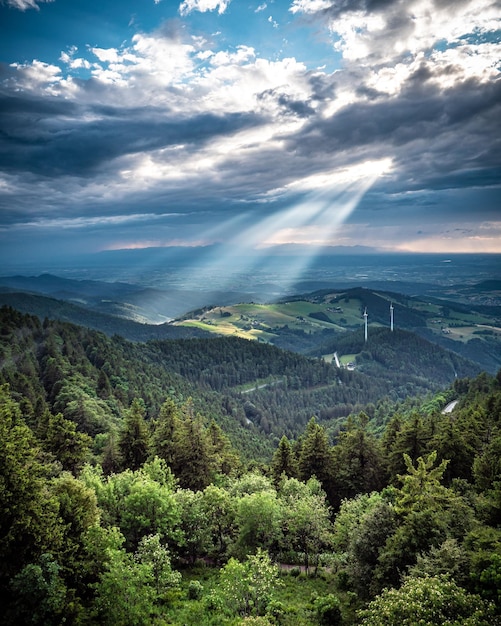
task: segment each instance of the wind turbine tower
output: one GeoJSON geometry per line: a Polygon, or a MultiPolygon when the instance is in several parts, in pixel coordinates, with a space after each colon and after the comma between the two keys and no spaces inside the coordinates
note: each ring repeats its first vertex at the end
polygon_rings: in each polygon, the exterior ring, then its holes
{"type": "Polygon", "coordinates": [[[390,328],[393,333],[394,327],[394,312],[393,314],[394,308],[392,303],[390,303],[390,328]]]}
{"type": "Polygon", "coordinates": [[[363,314],[364,319],[365,331],[365,342],[367,342],[368,336],[368,319],[367,308],[365,308],[364,315],[363,314]]]}

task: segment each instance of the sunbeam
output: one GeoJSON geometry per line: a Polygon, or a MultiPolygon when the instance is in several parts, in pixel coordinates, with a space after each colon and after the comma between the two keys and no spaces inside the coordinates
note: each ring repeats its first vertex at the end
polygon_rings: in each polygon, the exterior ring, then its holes
{"type": "MultiPolygon", "coordinates": [[[[290,185],[288,193],[303,191],[300,201],[267,215],[256,221],[256,214],[250,212],[217,225],[205,236],[223,243],[216,249],[212,249],[204,259],[204,275],[218,277],[218,283],[226,277],[225,287],[238,284],[239,279],[248,283],[251,273],[265,269],[276,256],[277,247],[289,245],[301,245],[301,253],[287,258],[287,266],[282,279],[285,289],[297,281],[323,248],[336,243],[335,237],[338,229],[349,217],[378,178],[390,169],[392,163],[389,159],[366,162],[329,174],[305,178],[290,185]]],[[[186,280],[186,286],[199,284],[199,277],[192,273],[186,280]]],[[[197,272],[197,268],[192,268],[192,272],[197,272]]]]}

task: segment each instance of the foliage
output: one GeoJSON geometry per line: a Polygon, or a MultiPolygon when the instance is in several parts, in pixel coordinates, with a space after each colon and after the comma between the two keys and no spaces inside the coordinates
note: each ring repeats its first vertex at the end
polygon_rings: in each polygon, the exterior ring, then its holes
{"type": "Polygon", "coordinates": [[[445,577],[432,577],[408,578],[400,589],[387,589],[377,598],[370,603],[367,609],[360,611],[361,621],[361,626],[414,626],[421,624],[428,626],[442,626],[446,624],[450,626],[490,626],[494,617],[492,608],[484,604],[480,597],[469,593],[445,577]]]}
{"type": "Polygon", "coordinates": [[[149,448],[149,434],[145,419],[145,404],[135,397],[130,408],[125,414],[124,425],[119,442],[119,448],[122,460],[122,465],[124,469],[128,468],[134,470],[139,469],[148,458],[149,448]]]}
{"type": "Polygon", "coordinates": [[[188,589],[188,599],[193,600],[197,600],[201,598],[203,593],[203,586],[201,582],[197,580],[191,580],[188,589]]]}
{"type": "Polygon", "coordinates": [[[117,337],[112,340],[60,322],[44,322],[4,310],[0,341],[2,363],[0,393],[0,592],[5,623],[143,624],[180,623],[229,626],[251,619],[288,626],[325,622],[355,624],[355,611],[369,603],[360,619],[373,624],[377,610],[400,616],[402,624],[427,618],[428,610],[448,624],[496,623],[491,610],[501,614],[501,488],[499,454],[501,435],[501,375],[462,379],[436,396],[392,402],[388,396],[357,410],[347,421],[323,421],[344,392],[342,413],[373,393],[361,388],[366,378],[336,371],[335,381],[330,367],[268,348],[227,341],[134,346],[117,337]],[[199,385],[212,375],[216,387],[232,366],[235,380],[250,382],[253,366],[265,356],[271,360],[259,363],[259,374],[275,372],[274,385],[244,394],[228,386],[220,396],[199,385]],[[200,380],[189,383],[169,369],[169,360],[190,359],[200,380]],[[253,463],[242,464],[221,425],[230,424],[230,433],[245,433],[239,444],[253,463]],[[257,432],[270,428],[268,464],[264,463],[257,432]],[[451,414],[440,412],[452,396],[459,401],[451,414]],[[433,604],[440,593],[451,614],[433,604]],[[297,571],[280,574],[273,560],[297,571]],[[422,618],[404,612],[421,605],[422,618]],[[305,418],[311,401],[319,410],[305,418]],[[248,424],[243,417],[246,410],[256,424],[248,424]]]}
{"type": "Polygon", "coordinates": [[[244,563],[232,558],[228,562],[220,571],[220,580],[216,596],[221,599],[224,609],[231,614],[244,616],[257,615],[265,615],[268,604],[272,598],[274,589],[280,584],[278,569],[271,561],[268,554],[259,548],[255,555],[249,555],[244,563]]]}
{"type": "Polygon", "coordinates": [[[154,579],[151,565],[135,559],[133,555],[120,551],[110,553],[106,569],[99,581],[95,586],[96,598],[95,606],[99,623],[111,626],[127,626],[134,624],[141,626],[151,624],[155,609],[155,601],[156,597],[154,579]]]}
{"type": "Polygon", "coordinates": [[[8,622],[14,624],[41,624],[58,626],[64,619],[64,615],[68,608],[66,604],[67,589],[59,574],[60,566],[53,560],[49,554],[43,554],[37,564],[28,564],[11,580],[11,589],[15,596],[15,601],[8,615],[8,622]]]}
{"type": "Polygon", "coordinates": [[[236,548],[239,554],[248,554],[260,549],[276,553],[278,543],[281,537],[281,531],[282,513],[280,504],[274,491],[262,491],[244,495],[237,501],[236,522],[239,529],[236,548]]]}
{"type": "Polygon", "coordinates": [[[280,489],[280,498],[283,504],[284,543],[291,553],[296,553],[301,559],[307,574],[311,565],[318,571],[321,553],[330,551],[332,545],[332,538],[330,516],[330,509],[326,501],[326,496],[319,483],[316,479],[312,478],[305,484],[292,478],[283,482],[280,489]]]}
{"type": "Polygon", "coordinates": [[[31,562],[43,553],[60,545],[61,535],[57,522],[58,506],[57,500],[49,493],[48,484],[45,478],[45,469],[38,456],[38,447],[34,435],[22,418],[20,407],[12,398],[8,386],[0,386],[0,574],[0,582],[5,585],[5,579],[17,573],[23,565],[31,562]]]}
{"type": "Polygon", "coordinates": [[[88,467],[82,475],[82,479],[95,490],[97,501],[102,511],[102,522],[109,527],[117,526],[125,536],[127,549],[135,549],[143,537],[152,534],[159,534],[163,540],[173,539],[179,536],[180,513],[173,492],[172,481],[168,479],[168,473],[162,471],[162,465],[153,463],[133,472],[129,470],[106,477],[88,467]],[[150,474],[151,470],[156,475],[160,471],[161,480],[156,480],[150,474]]]}
{"type": "Polygon", "coordinates": [[[336,626],[342,623],[340,604],[339,600],[334,594],[330,594],[318,597],[313,601],[313,606],[318,618],[320,624],[331,626],[336,626]]]}

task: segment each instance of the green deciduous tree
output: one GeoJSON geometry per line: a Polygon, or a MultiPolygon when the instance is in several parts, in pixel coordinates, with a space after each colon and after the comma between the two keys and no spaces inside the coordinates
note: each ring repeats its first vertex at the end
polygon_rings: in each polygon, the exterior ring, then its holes
{"type": "Polygon", "coordinates": [[[236,547],[238,553],[244,555],[255,552],[260,549],[276,552],[281,536],[282,508],[275,491],[262,491],[244,495],[237,501],[236,510],[236,521],[238,529],[238,537],[236,547]]]}
{"type": "Polygon", "coordinates": [[[368,608],[360,612],[361,626],[415,626],[421,624],[429,626],[491,626],[494,618],[493,609],[485,604],[479,596],[469,594],[466,590],[444,577],[436,577],[408,578],[400,589],[387,589],[378,597],[369,604],[368,608]]]}
{"type": "Polygon", "coordinates": [[[278,567],[273,565],[268,555],[265,551],[258,549],[257,553],[248,557],[244,563],[233,558],[221,569],[218,587],[215,593],[222,602],[225,610],[231,615],[250,616],[265,615],[267,607],[272,599],[274,589],[280,584],[278,567]]]}
{"type": "Polygon", "coordinates": [[[126,539],[126,547],[130,550],[136,549],[139,542],[144,536],[158,533],[163,541],[170,540],[176,542],[180,539],[179,530],[180,517],[178,507],[174,497],[172,477],[167,467],[159,460],[153,460],[134,472],[130,470],[106,477],[94,469],[86,468],[82,474],[82,480],[95,491],[102,515],[102,523],[109,527],[118,526],[126,539]]]}
{"type": "Polygon", "coordinates": [[[391,501],[392,489],[388,489],[388,493],[382,494],[376,492],[369,494],[360,494],[352,499],[343,501],[334,523],[334,545],[342,563],[350,585],[363,597],[369,597],[372,592],[372,581],[380,554],[385,545],[387,540],[395,531],[397,524],[396,514],[391,501]]]}
{"type": "Polygon", "coordinates": [[[210,540],[209,555],[218,559],[226,555],[228,547],[232,542],[236,533],[236,525],[235,521],[236,511],[236,499],[229,494],[225,489],[210,484],[203,492],[203,498],[201,504],[207,530],[210,536],[210,540]]]}
{"type": "Polygon", "coordinates": [[[67,589],[60,575],[60,567],[49,554],[43,554],[37,564],[27,564],[12,580],[10,586],[15,599],[7,614],[3,614],[4,623],[12,624],[58,626],[65,621],[71,619],[70,609],[66,604],[67,589]]]}
{"type": "Polygon", "coordinates": [[[180,527],[183,536],[178,549],[178,554],[194,563],[196,559],[207,555],[211,550],[212,529],[206,514],[204,492],[195,492],[191,490],[183,489],[178,489],[174,495],[178,507],[180,512],[180,527]]]}
{"type": "Polygon", "coordinates": [[[166,547],[160,542],[160,536],[157,534],[143,537],[139,543],[135,556],[137,561],[150,567],[153,579],[154,587],[158,598],[165,596],[166,591],[170,588],[178,586],[181,580],[181,574],[172,569],[170,554],[166,547]]]}
{"type": "Polygon", "coordinates": [[[96,594],[95,607],[98,623],[108,626],[149,626],[153,621],[156,608],[155,601],[157,597],[152,569],[150,565],[137,560],[133,555],[120,550],[114,550],[109,553],[106,568],[95,588],[96,594]]]}
{"type": "Polygon", "coordinates": [[[300,556],[307,572],[312,564],[317,570],[319,563],[320,554],[332,547],[332,526],[330,520],[330,509],[327,503],[325,493],[322,489],[320,483],[316,478],[312,478],[305,484],[293,478],[284,481],[280,490],[280,499],[283,504],[283,512],[284,542],[285,546],[300,556]]]}

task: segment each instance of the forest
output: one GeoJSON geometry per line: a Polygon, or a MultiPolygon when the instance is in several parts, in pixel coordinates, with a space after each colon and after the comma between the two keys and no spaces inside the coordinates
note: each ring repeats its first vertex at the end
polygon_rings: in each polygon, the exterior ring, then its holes
{"type": "Polygon", "coordinates": [[[36,318],[4,306],[0,311],[0,590],[3,624],[147,625],[151,624],[254,625],[489,625],[501,623],[501,373],[488,374],[409,333],[383,337],[365,352],[361,372],[340,371],[326,363],[255,342],[227,338],[156,341],[138,345],[70,324],[36,318]],[[405,364],[422,351],[429,377],[405,364]],[[441,380],[437,362],[457,370],[451,385],[441,380]],[[405,365],[387,369],[398,351],[405,365]],[[452,409],[443,410],[451,400],[457,401],[452,409]]]}

